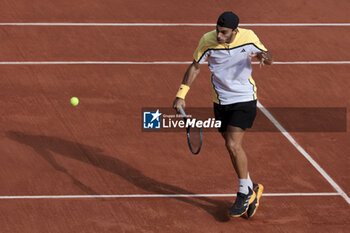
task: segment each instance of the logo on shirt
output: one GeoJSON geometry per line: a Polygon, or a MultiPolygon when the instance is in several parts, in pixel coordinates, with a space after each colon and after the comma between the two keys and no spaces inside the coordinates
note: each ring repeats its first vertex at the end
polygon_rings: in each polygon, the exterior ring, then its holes
{"type": "Polygon", "coordinates": [[[143,128],[146,129],[160,129],[161,127],[161,121],[160,117],[162,113],[159,112],[159,109],[156,110],[158,111],[144,111],[143,114],[143,128]]]}
{"type": "Polygon", "coordinates": [[[247,51],[243,48],[240,53],[243,53],[247,51]]]}

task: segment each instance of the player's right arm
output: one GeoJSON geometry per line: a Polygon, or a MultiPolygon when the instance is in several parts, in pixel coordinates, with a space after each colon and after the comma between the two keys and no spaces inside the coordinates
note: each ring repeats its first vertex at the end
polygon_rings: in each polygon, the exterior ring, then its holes
{"type": "Polygon", "coordinates": [[[182,84],[181,84],[173,104],[173,108],[177,110],[179,112],[180,107],[185,108],[185,97],[191,85],[198,75],[200,71],[200,64],[204,63],[207,57],[208,57],[208,53],[207,51],[208,47],[206,41],[206,35],[204,35],[200,40],[198,45],[193,55],[194,60],[193,61],[186,71],[183,79],[182,84]]]}
{"type": "Polygon", "coordinates": [[[173,108],[177,110],[178,113],[180,108],[180,107],[185,108],[185,96],[187,93],[191,85],[196,78],[200,72],[200,63],[199,63],[194,60],[193,61],[191,65],[190,65],[186,71],[181,85],[175,99],[173,104],[173,108]]]}

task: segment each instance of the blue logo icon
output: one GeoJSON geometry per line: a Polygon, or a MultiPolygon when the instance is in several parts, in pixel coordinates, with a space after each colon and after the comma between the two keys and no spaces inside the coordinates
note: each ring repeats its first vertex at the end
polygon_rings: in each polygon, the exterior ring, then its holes
{"type": "Polygon", "coordinates": [[[143,112],[143,128],[146,129],[160,129],[161,127],[161,114],[158,109],[157,111],[148,112],[148,111],[143,112]]]}

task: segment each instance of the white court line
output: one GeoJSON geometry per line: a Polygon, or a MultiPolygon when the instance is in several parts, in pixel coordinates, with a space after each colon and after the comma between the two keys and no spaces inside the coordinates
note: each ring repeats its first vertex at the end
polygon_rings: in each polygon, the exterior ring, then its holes
{"type": "MultiPolygon", "coordinates": [[[[98,198],[170,198],[193,197],[233,197],[237,194],[133,194],[131,195],[48,195],[26,196],[0,196],[0,200],[3,199],[11,200],[12,199],[75,199],[98,198]]],[[[292,196],[339,196],[339,193],[264,193],[263,196],[279,197],[292,196]]]]}
{"type": "MultiPolygon", "coordinates": [[[[195,23],[61,23],[38,23],[40,22],[35,23],[0,23],[0,26],[96,26],[112,26],[116,27],[131,26],[148,26],[152,27],[156,26],[161,27],[161,26],[166,27],[172,26],[183,27],[215,27],[217,24],[195,23]]],[[[350,23],[242,23],[238,26],[266,27],[317,27],[324,26],[329,27],[350,26],[350,23]]]]}
{"type": "MultiPolygon", "coordinates": [[[[193,61],[151,61],[147,62],[123,61],[24,61],[14,62],[8,61],[0,62],[0,65],[87,65],[91,64],[102,65],[174,65],[191,64],[193,61]]],[[[272,64],[277,65],[304,65],[325,64],[350,64],[350,61],[309,61],[279,62],[277,61],[272,64]]],[[[259,64],[259,62],[252,62],[252,64],[259,64]]],[[[206,61],[204,64],[208,64],[206,61]]]]}
{"type": "Polygon", "coordinates": [[[345,200],[349,205],[350,203],[350,199],[347,195],[335,181],[327,174],[325,170],[321,168],[319,164],[304,150],[296,141],[282,126],[271,114],[260,102],[258,102],[258,106],[259,108],[264,114],[280,131],[289,141],[316,169],[332,186],[345,200]]]}

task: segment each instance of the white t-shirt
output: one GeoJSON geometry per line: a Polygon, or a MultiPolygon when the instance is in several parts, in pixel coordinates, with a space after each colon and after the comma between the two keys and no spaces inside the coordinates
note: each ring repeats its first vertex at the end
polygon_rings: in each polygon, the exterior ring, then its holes
{"type": "Polygon", "coordinates": [[[226,105],[241,102],[245,102],[255,100],[257,99],[257,89],[254,81],[251,75],[252,70],[250,54],[267,50],[252,30],[239,28],[232,44],[219,44],[217,41],[217,32],[214,30],[203,35],[193,56],[195,61],[201,64],[205,62],[207,58],[209,63],[209,68],[212,74],[211,80],[213,85],[214,95],[214,102],[219,104],[226,105]]]}

